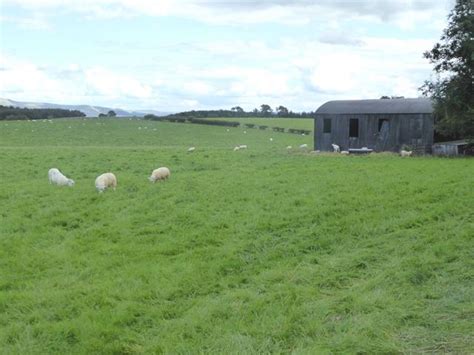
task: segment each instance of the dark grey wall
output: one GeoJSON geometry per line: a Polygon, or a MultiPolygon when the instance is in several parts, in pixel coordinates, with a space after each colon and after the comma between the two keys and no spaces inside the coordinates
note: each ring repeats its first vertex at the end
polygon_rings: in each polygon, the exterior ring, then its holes
{"type": "Polygon", "coordinates": [[[350,148],[359,148],[366,147],[379,151],[399,151],[404,144],[414,146],[417,151],[430,153],[433,142],[434,122],[432,114],[322,114],[318,114],[315,119],[314,140],[315,150],[328,151],[332,151],[332,143],[338,144],[342,150],[346,150],[350,148]],[[359,138],[349,138],[349,121],[352,117],[359,119],[359,138]],[[330,118],[332,121],[332,126],[331,133],[323,133],[323,122],[324,118],[330,118]],[[379,133],[379,119],[388,119],[388,129],[384,129],[379,133]]]}

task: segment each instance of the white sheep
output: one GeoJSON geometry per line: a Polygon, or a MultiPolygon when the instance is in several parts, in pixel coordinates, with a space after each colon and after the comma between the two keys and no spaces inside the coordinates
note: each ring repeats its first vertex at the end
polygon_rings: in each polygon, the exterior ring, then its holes
{"type": "Polygon", "coordinates": [[[117,185],[117,181],[116,176],[112,173],[108,172],[110,173],[105,173],[97,177],[95,181],[95,185],[96,189],[100,192],[102,192],[108,188],[112,187],[114,191],[115,190],[117,185]]]}
{"type": "Polygon", "coordinates": [[[48,176],[50,184],[52,184],[60,186],[74,186],[75,182],[71,179],[68,178],[64,175],[56,168],[51,168],[48,172],[48,176]]]}
{"type": "Polygon", "coordinates": [[[159,168],[154,170],[148,180],[154,183],[158,180],[165,180],[169,178],[170,176],[170,170],[166,167],[161,167],[159,168]]]}
{"type": "Polygon", "coordinates": [[[247,149],[247,145],[239,145],[239,148],[242,149],[247,149]]]}
{"type": "Polygon", "coordinates": [[[334,151],[335,152],[340,152],[340,146],[336,144],[335,145],[333,142],[332,147],[334,151]]]}
{"type": "Polygon", "coordinates": [[[233,150],[235,153],[235,151],[239,151],[240,150],[240,146],[235,146],[233,150]]]}
{"type": "Polygon", "coordinates": [[[194,152],[196,148],[195,147],[191,147],[189,148],[188,148],[187,152],[189,153],[194,152]]]}
{"type": "Polygon", "coordinates": [[[302,144],[298,147],[301,149],[305,149],[309,146],[306,144],[302,144]]]}
{"type": "Polygon", "coordinates": [[[342,155],[348,155],[351,153],[348,151],[344,150],[339,153],[342,155]]]}
{"type": "Polygon", "coordinates": [[[287,150],[291,150],[292,148],[292,146],[290,145],[286,147],[287,150]]]}
{"type": "Polygon", "coordinates": [[[400,156],[403,157],[408,157],[412,155],[413,151],[411,151],[401,150],[400,152],[400,156]]]}

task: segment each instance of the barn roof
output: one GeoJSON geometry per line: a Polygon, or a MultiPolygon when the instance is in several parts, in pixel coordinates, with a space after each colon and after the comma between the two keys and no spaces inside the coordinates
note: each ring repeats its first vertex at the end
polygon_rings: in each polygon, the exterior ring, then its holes
{"type": "Polygon", "coordinates": [[[315,114],[380,114],[417,113],[432,113],[433,109],[431,100],[427,98],[404,98],[402,99],[381,99],[359,100],[340,100],[327,102],[318,108],[315,114]]]}

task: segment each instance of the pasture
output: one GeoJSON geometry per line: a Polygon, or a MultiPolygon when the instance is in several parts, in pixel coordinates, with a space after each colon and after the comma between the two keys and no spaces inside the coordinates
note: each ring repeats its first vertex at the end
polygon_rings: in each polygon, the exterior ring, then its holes
{"type": "MultiPolygon", "coordinates": [[[[161,353],[470,353],[474,347],[474,245],[474,159],[404,158],[389,154],[362,156],[318,155],[296,149],[303,142],[312,148],[312,137],[267,131],[173,123],[120,119],[67,119],[48,122],[0,122],[0,348],[3,353],[29,354],[98,353],[114,354],[161,353]],[[95,177],[110,170],[118,177],[118,189],[98,194],[93,186],[95,177]],[[50,186],[46,172],[54,166],[77,182],[73,188],[50,186]],[[153,169],[163,165],[172,169],[169,181],[153,184],[146,180],[153,169]],[[248,144],[248,149],[235,152],[231,149],[237,144],[248,144]],[[196,146],[195,153],[186,153],[189,146],[196,146]],[[288,144],[296,148],[288,153],[288,144]]],[[[294,128],[312,129],[312,120],[298,123],[294,128]]]]}

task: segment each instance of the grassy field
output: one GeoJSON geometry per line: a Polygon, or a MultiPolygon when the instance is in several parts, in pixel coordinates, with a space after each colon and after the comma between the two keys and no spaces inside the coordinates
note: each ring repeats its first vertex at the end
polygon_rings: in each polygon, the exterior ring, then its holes
{"type": "Polygon", "coordinates": [[[318,155],[302,151],[287,152],[286,145],[312,144],[312,137],[266,131],[184,124],[120,120],[74,120],[46,122],[0,122],[0,352],[8,354],[244,353],[472,353],[474,346],[474,159],[404,158],[388,154],[361,156],[318,155]],[[118,176],[118,190],[98,194],[94,187],[94,177],[109,170],[118,176]],[[73,188],[58,188],[48,184],[47,170],[55,166],[77,181],[73,188]],[[147,179],[153,167],[168,166],[172,173],[170,181],[152,185],[147,179]],[[248,150],[232,152],[235,144],[248,144],[248,150]],[[197,148],[191,155],[186,152],[189,145],[197,148]]]}

